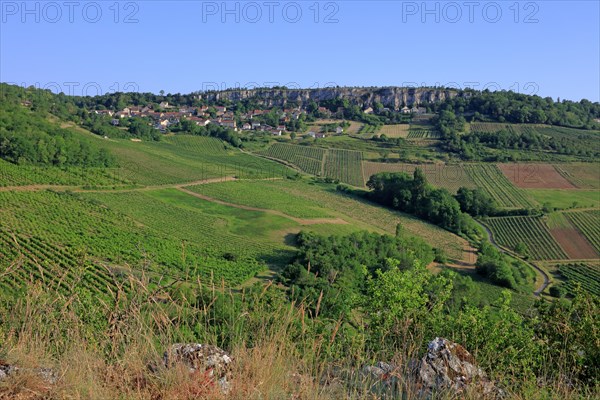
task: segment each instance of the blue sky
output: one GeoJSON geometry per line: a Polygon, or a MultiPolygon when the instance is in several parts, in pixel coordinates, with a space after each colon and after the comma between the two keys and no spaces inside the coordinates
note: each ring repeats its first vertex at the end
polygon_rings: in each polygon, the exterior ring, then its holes
{"type": "Polygon", "coordinates": [[[600,101],[600,10],[598,1],[539,1],[535,2],[491,1],[424,2],[418,1],[258,1],[254,2],[188,1],[134,1],[117,3],[113,1],[37,2],[3,1],[1,5],[0,81],[51,88],[77,94],[127,90],[180,93],[219,87],[287,85],[304,87],[343,86],[384,86],[437,85],[511,90],[555,98],[600,101]]]}

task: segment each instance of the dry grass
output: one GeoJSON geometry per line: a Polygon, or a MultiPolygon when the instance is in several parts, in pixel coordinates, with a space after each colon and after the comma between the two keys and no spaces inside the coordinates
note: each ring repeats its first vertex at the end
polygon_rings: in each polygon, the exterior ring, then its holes
{"type": "MultiPolygon", "coordinates": [[[[158,289],[152,289],[145,281],[131,279],[129,287],[121,286],[122,292],[114,293],[115,304],[98,304],[106,320],[98,322],[106,331],[91,332],[89,324],[76,310],[85,304],[77,294],[67,297],[56,294],[48,296],[42,287],[32,284],[27,294],[8,317],[0,331],[1,354],[7,363],[19,366],[19,372],[0,382],[0,399],[178,399],[219,398],[238,399],[290,398],[297,399],[339,398],[339,394],[331,396],[314,377],[323,367],[314,362],[314,357],[298,350],[297,343],[290,336],[291,324],[301,319],[304,314],[303,308],[291,307],[264,313],[266,319],[272,319],[258,324],[252,335],[253,344],[244,341],[234,342],[238,326],[233,322],[231,334],[234,343],[229,350],[234,357],[231,392],[225,396],[217,384],[202,373],[190,373],[185,366],[169,369],[159,368],[157,372],[152,372],[149,365],[160,365],[163,349],[181,339],[178,335],[179,323],[186,315],[185,308],[191,306],[188,299],[165,298],[165,293],[158,289]],[[58,381],[52,384],[43,379],[37,372],[40,367],[52,368],[58,381]],[[6,332],[8,326],[14,327],[6,332]],[[275,314],[279,319],[273,320],[275,314]]],[[[222,288],[212,288],[215,297],[199,312],[205,314],[207,323],[216,311],[218,294],[226,294],[222,288]]],[[[307,344],[306,351],[318,352],[328,341],[316,338],[307,344]]],[[[206,325],[207,333],[213,328],[206,325]]]]}
{"type": "MultiPolygon", "coordinates": [[[[169,369],[148,367],[159,365],[164,350],[168,345],[182,340],[182,322],[191,318],[201,321],[200,338],[194,335],[192,339],[202,343],[220,344],[223,340],[213,326],[222,308],[229,307],[236,299],[235,294],[222,288],[196,286],[206,299],[200,307],[197,299],[181,290],[177,296],[170,297],[167,290],[180,283],[150,284],[143,276],[138,279],[132,278],[113,293],[113,302],[89,301],[75,290],[69,297],[47,292],[42,286],[31,284],[26,293],[9,312],[0,312],[0,356],[9,363],[20,367],[22,371],[0,382],[0,399],[131,399],[135,400],[240,399],[304,399],[381,398],[381,394],[373,390],[373,383],[357,372],[361,365],[373,363],[383,358],[397,365],[408,366],[411,359],[418,358],[426,338],[408,335],[408,326],[389,333],[398,346],[388,354],[378,355],[368,353],[363,343],[340,345],[341,336],[338,321],[330,321],[334,328],[327,335],[316,330],[305,306],[286,303],[275,307],[270,300],[269,284],[256,292],[240,294],[257,312],[247,311],[226,322],[226,348],[233,355],[234,363],[230,372],[232,387],[227,395],[223,394],[218,385],[203,373],[191,373],[182,365],[169,369]],[[35,371],[41,367],[53,368],[57,383],[50,384],[35,371]],[[356,349],[335,357],[336,348],[356,349]]],[[[581,398],[581,393],[568,386],[554,388],[547,393],[534,388],[534,383],[531,388],[513,398],[581,398]]],[[[404,380],[408,367],[392,374],[397,383],[395,395],[409,399],[417,398],[418,387],[404,380]]],[[[461,398],[477,399],[476,393],[465,393],[461,398]]],[[[450,394],[439,394],[435,398],[451,398],[450,394]]]]}
{"type": "Polygon", "coordinates": [[[406,138],[408,137],[410,125],[408,124],[398,124],[394,125],[386,125],[382,126],[378,133],[383,134],[390,138],[406,138]]]}

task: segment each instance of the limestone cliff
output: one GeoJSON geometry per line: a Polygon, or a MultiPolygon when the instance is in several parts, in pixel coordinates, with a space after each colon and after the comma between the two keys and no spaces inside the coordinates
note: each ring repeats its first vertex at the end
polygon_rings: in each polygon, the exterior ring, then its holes
{"type": "Polygon", "coordinates": [[[271,89],[267,88],[246,90],[240,89],[201,93],[201,97],[209,101],[228,100],[234,102],[246,99],[255,99],[262,105],[266,107],[284,107],[290,103],[296,103],[300,105],[306,105],[311,101],[317,102],[339,98],[348,99],[351,103],[364,108],[373,106],[378,101],[386,107],[395,110],[401,109],[404,105],[409,106],[440,102],[458,96],[465,94],[455,89],[423,88],[392,87],[370,88],[344,87],[331,87],[333,88],[309,89],[271,89]]]}

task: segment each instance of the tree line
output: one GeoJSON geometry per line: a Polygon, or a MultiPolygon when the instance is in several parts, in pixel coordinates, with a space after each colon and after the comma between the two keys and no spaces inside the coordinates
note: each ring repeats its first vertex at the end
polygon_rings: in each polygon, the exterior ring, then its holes
{"type": "Polygon", "coordinates": [[[84,139],[79,135],[50,122],[47,115],[27,110],[19,104],[10,103],[4,98],[0,98],[0,108],[2,112],[0,118],[0,158],[15,164],[25,164],[65,166],[109,167],[115,165],[115,158],[105,149],[97,146],[89,140],[84,139]]]}

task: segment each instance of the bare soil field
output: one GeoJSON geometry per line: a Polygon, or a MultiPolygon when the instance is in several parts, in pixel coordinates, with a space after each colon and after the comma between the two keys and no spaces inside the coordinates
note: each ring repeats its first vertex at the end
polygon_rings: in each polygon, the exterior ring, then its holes
{"type": "Polygon", "coordinates": [[[497,164],[500,170],[513,184],[519,188],[528,189],[576,189],[578,188],[560,174],[552,164],[530,164],[520,163],[518,164],[497,164]]]}
{"type": "Polygon", "coordinates": [[[550,230],[552,235],[571,259],[597,259],[599,255],[589,242],[586,239],[577,229],[571,228],[556,228],[550,230]]]}
{"type": "MultiPolygon", "coordinates": [[[[322,119],[324,120],[319,120],[309,125],[309,130],[312,130],[316,132],[321,132],[321,126],[328,124],[340,124],[344,122],[344,120],[334,119],[322,119]]],[[[344,134],[358,134],[363,124],[355,121],[345,121],[350,123],[350,126],[348,128],[344,128],[344,134]]],[[[334,134],[336,132],[331,133],[330,131],[329,135],[334,134]]]]}

